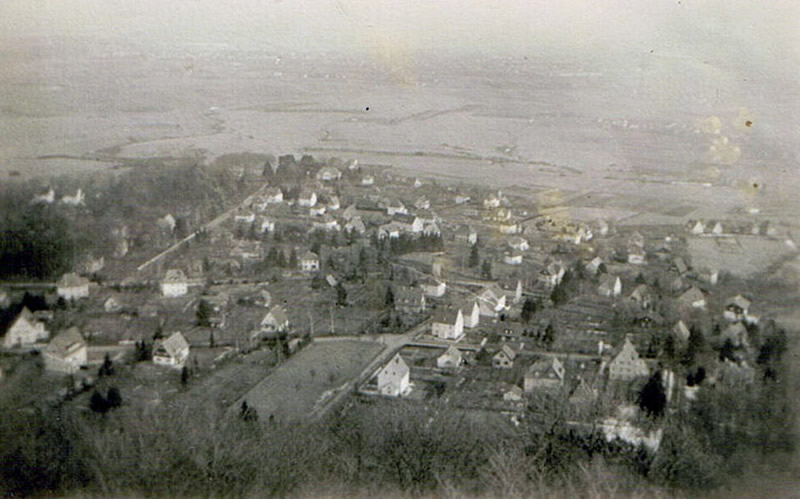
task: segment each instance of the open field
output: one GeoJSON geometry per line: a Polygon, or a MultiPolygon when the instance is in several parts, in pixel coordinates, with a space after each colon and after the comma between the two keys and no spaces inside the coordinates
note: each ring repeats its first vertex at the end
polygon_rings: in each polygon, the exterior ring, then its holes
{"type": "Polygon", "coordinates": [[[742,237],[723,237],[719,238],[707,237],[693,237],[687,239],[688,248],[691,256],[692,264],[695,268],[715,268],[721,271],[726,271],[740,277],[750,277],[764,272],[773,264],[788,255],[797,252],[785,245],[784,241],[768,239],[760,237],[740,236],[742,237]]]}
{"type": "Polygon", "coordinates": [[[290,359],[248,392],[234,405],[235,410],[243,399],[257,411],[262,420],[273,416],[280,420],[289,420],[301,418],[310,414],[316,404],[325,393],[343,385],[359,374],[385,346],[377,343],[345,340],[313,343],[290,359]]]}

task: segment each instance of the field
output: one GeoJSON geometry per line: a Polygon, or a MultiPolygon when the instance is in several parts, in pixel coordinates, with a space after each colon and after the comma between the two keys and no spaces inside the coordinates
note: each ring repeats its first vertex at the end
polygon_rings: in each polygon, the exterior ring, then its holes
{"type": "Polygon", "coordinates": [[[796,251],[787,247],[783,241],[747,236],[737,237],[714,238],[710,237],[696,237],[688,238],[687,242],[693,267],[700,269],[705,268],[715,268],[721,271],[726,271],[739,277],[750,277],[767,271],[769,267],[787,255],[796,251]]]}
{"type": "MultiPolygon", "coordinates": [[[[242,397],[250,406],[255,408],[262,420],[271,417],[281,420],[295,420],[309,415],[314,409],[321,397],[327,392],[341,387],[359,374],[383,348],[382,344],[352,340],[338,341],[314,342],[282,365],[242,397]]],[[[233,409],[237,409],[241,402],[237,401],[233,409]]]]}

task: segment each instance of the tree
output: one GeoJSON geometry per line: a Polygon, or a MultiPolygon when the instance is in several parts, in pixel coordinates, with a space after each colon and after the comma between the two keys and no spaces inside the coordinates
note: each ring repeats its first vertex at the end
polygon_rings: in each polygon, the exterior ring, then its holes
{"type": "Polygon", "coordinates": [[[696,360],[698,355],[702,353],[705,349],[705,337],[696,327],[692,326],[690,329],[690,333],[687,342],[687,346],[684,355],[683,364],[690,367],[696,360]]]}
{"type": "Polygon", "coordinates": [[[285,255],[283,250],[278,250],[276,253],[276,264],[280,267],[286,267],[286,260],[285,255]]]}
{"type": "Polygon", "coordinates": [[[213,308],[205,299],[201,299],[198,304],[196,312],[196,325],[202,327],[210,327],[210,319],[213,312],[213,308]]]}
{"type": "Polygon", "coordinates": [[[105,414],[109,410],[109,406],[108,402],[104,396],[99,392],[95,390],[90,398],[89,406],[92,411],[96,413],[105,414]]]}
{"type": "Polygon", "coordinates": [[[735,352],[736,349],[731,339],[727,338],[720,349],[719,354],[719,360],[721,361],[728,360],[732,361],[736,361],[736,357],[735,352]]]}
{"type": "Polygon", "coordinates": [[[163,328],[161,324],[162,323],[159,323],[156,328],[153,335],[153,340],[156,341],[162,339],[163,339],[164,335],[163,334],[163,328]]]}
{"type": "Polygon", "coordinates": [[[295,270],[298,266],[298,257],[297,252],[295,247],[292,247],[290,254],[289,261],[289,267],[295,270]]]}
{"type": "Polygon", "coordinates": [[[665,390],[662,381],[662,376],[661,371],[656,371],[642,388],[638,397],[638,406],[651,417],[659,417],[663,414],[667,401],[665,390]]]}
{"type": "Polygon", "coordinates": [[[211,348],[215,348],[216,345],[215,340],[214,332],[212,330],[209,335],[209,347],[211,348]]]}
{"type": "Polygon", "coordinates": [[[190,377],[189,370],[187,366],[183,366],[182,370],[181,371],[181,384],[185,386],[186,385],[188,384],[189,378],[190,377]]]}
{"type": "Polygon", "coordinates": [[[116,387],[110,387],[107,392],[106,401],[109,409],[113,409],[118,407],[122,405],[122,399],[121,395],[119,391],[116,387]]]}
{"type": "Polygon", "coordinates": [[[393,292],[391,286],[387,286],[387,288],[384,302],[387,307],[391,307],[394,306],[395,300],[393,292]]]}
{"type": "Polygon", "coordinates": [[[482,275],[484,278],[491,279],[492,277],[492,267],[491,262],[487,259],[486,258],[483,262],[482,267],[482,275]]]}
{"type": "Polygon", "coordinates": [[[551,322],[546,326],[542,340],[543,343],[548,349],[551,348],[555,340],[555,329],[551,322]]]}
{"type": "Polygon", "coordinates": [[[526,298],[523,304],[520,317],[524,323],[528,323],[535,313],[537,309],[535,301],[530,297],[526,297],[526,298]]]}
{"type": "Polygon", "coordinates": [[[250,407],[247,403],[244,399],[240,407],[240,411],[239,415],[242,420],[248,422],[253,422],[258,420],[258,416],[257,412],[255,408],[250,407]]]}
{"type": "Polygon", "coordinates": [[[109,353],[105,353],[104,361],[98,371],[98,376],[101,377],[106,376],[110,376],[114,375],[115,371],[112,360],[111,359],[109,353]]]}
{"type": "Polygon", "coordinates": [[[566,289],[566,285],[564,283],[560,283],[555,286],[552,291],[550,297],[551,300],[556,307],[560,306],[566,303],[569,299],[569,295],[566,289]]]}
{"type": "Polygon", "coordinates": [[[345,288],[340,281],[336,286],[336,295],[337,293],[336,304],[339,306],[347,306],[347,292],[345,288]]]}
{"type": "Polygon", "coordinates": [[[472,245],[469,257],[469,267],[473,268],[477,267],[480,263],[480,258],[479,251],[477,243],[472,245]]]}
{"type": "Polygon", "coordinates": [[[136,342],[135,346],[134,359],[137,362],[149,361],[152,357],[152,349],[151,345],[143,340],[143,341],[136,342]]]}

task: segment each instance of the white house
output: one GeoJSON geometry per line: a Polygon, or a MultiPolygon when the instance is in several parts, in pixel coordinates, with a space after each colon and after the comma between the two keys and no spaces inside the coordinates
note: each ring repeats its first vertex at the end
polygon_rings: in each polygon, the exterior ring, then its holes
{"type": "Polygon", "coordinates": [[[433,279],[430,279],[420,284],[421,287],[426,296],[433,297],[441,297],[445,295],[446,289],[446,282],[433,279]]]}
{"type": "Polygon", "coordinates": [[[317,230],[330,231],[340,231],[340,226],[336,219],[328,215],[324,215],[320,220],[315,220],[312,224],[313,228],[317,230]]]}
{"type": "Polygon", "coordinates": [[[165,278],[161,281],[160,286],[162,295],[166,297],[179,297],[187,294],[188,290],[188,281],[183,271],[179,269],[171,269],[166,272],[165,278]]]}
{"type": "Polygon", "coordinates": [[[627,336],[621,350],[608,365],[609,375],[609,379],[614,380],[629,380],[640,377],[649,375],[649,370],[644,360],[640,358],[638,353],[628,337],[627,336]]]}
{"type": "Polygon", "coordinates": [[[706,303],[705,294],[701,290],[694,286],[693,286],[678,297],[679,304],[684,307],[689,307],[697,309],[705,309],[706,303]]]}
{"type": "Polygon", "coordinates": [[[453,340],[457,340],[461,338],[464,333],[463,329],[464,323],[463,315],[460,309],[449,308],[437,311],[432,321],[431,331],[432,335],[440,339],[453,340]]]}
{"type": "Polygon", "coordinates": [[[278,204],[282,203],[284,199],[283,194],[280,188],[276,187],[267,188],[264,192],[264,200],[269,204],[278,204]]]}
{"type": "Polygon", "coordinates": [[[493,356],[492,361],[492,367],[498,368],[509,369],[513,367],[513,364],[517,354],[508,344],[504,344],[498,352],[493,356]]]}
{"type": "Polygon", "coordinates": [[[289,323],[288,317],[283,308],[279,305],[274,305],[269,311],[262,320],[260,324],[261,329],[263,332],[270,333],[283,332],[287,330],[289,323]]]}
{"type": "Polygon", "coordinates": [[[326,206],[324,205],[316,205],[310,208],[309,209],[309,216],[320,216],[325,214],[326,212],[326,206]]]}
{"type": "Polygon", "coordinates": [[[725,304],[725,309],[723,312],[723,317],[730,322],[744,321],[747,316],[751,302],[740,294],[728,299],[725,304]]]}
{"type": "Polygon", "coordinates": [[[54,337],[43,351],[42,354],[46,370],[66,374],[71,374],[76,372],[87,363],[87,346],[77,327],[72,327],[67,330],[60,333],[54,337]]]}
{"type": "Polygon", "coordinates": [[[316,176],[317,179],[323,181],[331,181],[338,180],[343,176],[340,170],[334,167],[329,167],[324,167],[319,170],[316,176]]]}
{"type": "Polygon", "coordinates": [[[182,368],[188,358],[190,347],[184,336],[179,332],[175,332],[165,340],[158,342],[153,350],[153,354],[152,359],[155,364],[169,366],[177,368],[182,368]]]}
{"type": "Polygon", "coordinates": [[[233,220],[237,223],[246,224],[252,224],[255,220],[256,216],[253,212],[246,210],[239,210],[235,215],[233,220]]]}
{"type": "Polygon", "coordinates": [[[387,203],[386,207],[386,211],[387,215],[392,216],[398,214],[404,215],[408,214],[407,208],[403,204],[401,201],[394,200],[387,203]]]}
{"type": "Polygon", "coordinates": [[[318,271],[320,267],[319,257],[315,252],[308,251],[299,257],[299,261],[300,269],[305,272],[311,272],[318,271]]]}
{"type": "Polygon", "coordinates": [[[592,259],[586,266],[586,270],[593,275],[597,275],[599,271],[601,265],[604,263],[601,257],[598,256],[592,259]]]}
{"type": "Polygon", "coordinates": [[[377,381],[379,393],[386,396],[399,397],[404,395],[410,390],[410,369],[398,352],[379,372],[377,381]]]}
{"type": "Polygon", "coordinates": [[[519,251],[525,251],[530,248],[529,244],[527,240],[519,236],[513,236],[508,241],[508,245],[511,249],[519,251]]]}
{"type": "Polygon", "coordinates": [[[496,223],[496,227],[500,233],[505,234],[518,234],[520,229],[518,224],[514,222],[510,221],[496,223]]]}
{"type": "Polygon", "coordinates": [[[565,268],[559,263],[552,262],[545,266],[537,275],[537,280],[547,287],[551,288],[561,283],[562,280],[566,272],[565,268]]]}
{"type": "Polygon", "coordinates": [[[67,300],[72,300],[89,297],[89,280],[80,276],[75,273],[68,273],[63,275],[57,284],[57,295],[67,300]]]}
{"type": "Polygon", "coordinates": [[[366,227],[361,218],[359,217],[354,217],[347,222],[344,227],[344,230],[348,232],[354,232],[358,234],[364,234],[366,231],[366,227]]]}
{"type": "Polygon", "coordinates": [[[557,358],[546,358],[538,361],[531,365],[526,372],[524,378],[524,392],[531,393],[539,389],[553,389],[563,386],[565,379],[565,369],[561,361],[557,358]]]}
{"type": "Polygon", "coordinates": [[[426,236],[439,236],[441,235],[441,231],[439,227],[436,223],[431,223],[424,226],[423,233],[426,236]]]}
{"type": "Polygon", "coordinates": [[[374,176],[372,175],[364,175],[361,179],[361,185],[364,186],[370,186],[374,185],[375,181],[374,176]]]}
{"type": "Polygon", "coordinates": [[[3,340],[3,347],[7,349],[24,346],[31,346],[37,343],[48,339],[49,335],[44,324],[36,320],[33,315],[27,307],[24,307],[7,331],[3,340]]]}
{"type": "Polygon", "coordinates": [[[31,201],[31,204],[52,204],[55,200],[55,193],[53,189],[49,187],[48,191],[35,195],[31,201]]]}
{"type": "Polygon", "coordinates": [[[521,265],[523,258],[523,253],[516,251],[506,251],[503,255],[503,262],[508,265],[521,265]]]}
{"type": "Polygon", "coordinates": [[[601,277],[599,286],[598,287],[598,292],[601,296],[610,297],[615,297],[620,295],[622,290],[622,286],[620,278],[616,276],[606,274],[601,277]]]}
{"type": "Polygon", "coordinates": [[[421,210],[425,210],[430,209],[430,202],[425,196],[421,196],[415,201],[414,205],[416,209],[421,210]]]}
{"type": "Polygon", "coordinates": [[[158,227],[170,233],[174,232],[176,225],[176,220],[172,214],[168,214],[163,217],[158,219],[156,223],[158,227]]]}
{"type": "Polygon", "coordinates": [[[300,193],[298,199],[298,205],[302,207],[312,207],[316,205],[317,201],[317,193],[310,189],[303,189],[300,193]]]}
{"type": "Polygon", "coordinates": [[[258,219],[258,223],[257,227],[260,233],[273,233],[275,229],[275,222],[270,220],[263,216],[258,219]]]}
{"type": "Polygon", "coordinates": [[[437,368],[452,368],[459,367],[463,360],[463,356],[461,352],[455,346],[451,345],[446,350],[442,355],[437,358],[437,368]]]}
{"type": "Polygon", "coordinates": [[[478,296],[478,302],[480,309],[480,316],[496,317],[508,308],[506,292],[497,286],[490,286],[481,291],[481,292],[478,296]]]}
{"type": "Polygon", "coordinates": [[[73,206],[79,206],[84,205],[85,195],[82,191],[82,189],[78,188],[74,196],[70,195],[64,195],[61,200],[62,203],[73,206]]]}
{"type": "Polygon", "coordinates": [[[455,240],[461,242],[465,242],[470,245],[474,245],[477,241],[477,232],[472,226],[462,225],[456,230],[455,235],[455,240]]]}
{"type": "Polygon", "coordinates": [[[497,195],[492,194],[483,200],[483,204],[484,208],[491,209],[500,207],[501,199],[497,195]]]}

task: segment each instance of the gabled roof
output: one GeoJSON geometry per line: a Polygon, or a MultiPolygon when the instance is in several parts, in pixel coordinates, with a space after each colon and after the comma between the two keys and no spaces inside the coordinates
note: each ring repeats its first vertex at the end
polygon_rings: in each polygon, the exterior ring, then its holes
{"type": "Polygon", "coordinates": [[[672,331],[675,336],[682,341],[688,341],[690,335],[690,331],[682,320],[680,320],[673,326],[672,331]]]}
{"type": "Polygon", "coordinates": [[[744,297],[740,294],[730,298],[726,302],[726,307],[731,305],[735,305],[744,310],[748,309],[751,304],[750,300],[744,297]]]}
{"type": "Polygon", "coordinates": [[[91,282],[87,279],[82,277],[75,273],[67,273],[62,276],[62,278],[58,281],[57,286],[62,288],[69,287],[75,287],[87,285],[91,282]]]}
{"type": "Polygon", "coordinates": [[[262,321],[262,326],[267,322],[267,318],[271,316],[274,323],[279,325],[288,322],[288,318],[283,308],[279,305],[274,305],[267,314],[262,321]]]}
{"type": "Polygon", "coordinates": [[[164,282],[173,283],[181,283],[186,282],[187,279],[183,271],[179,269],[169,269],[165,275],[164,282]]]}
{"type": "Polygon", "coordinates": [[[401,304],[412,304],[416,305],[424,299],[424,294],[421,288],[418,288],[403,286],[396,288],[395,295],[395,302],[401,304]]]}
{"type": "Polygon", "coordinates": [[[171,357],[177,356],[180,352],[188,349],[189,345],[185,338],[181,332],[174,332],[171,336],[164,340],[160,345],[166,352],[171,357]]]}
{"type": "Polygon", "coordinates": [[[705,298],[705,294],[698,288],[693,286],[687,290],[679,296],[679,300],[685,303],[692,303],[706,299],[705,298]]]}
{"type": "Polygon", "coordinates": [[[49,354],[61,358],[65,357],[79,348],[85,346],[86,344],[77,327],[71,327],[65,331],[61,332],[50,341],[45,350],[49,354]]]}
{"type": "Polygon", "coordinates": [[[509,345],[505,344],[498,351],[495,355],[496,356],[501,354],[505,355],[508,359],[513,361],[517,355],[517,354],[509,345]]]}
{"type": "Polygon", "coordinates": [[[555,358],[547,358],[538,360],[527,369],[526,373],[526,377],[545,377],[550,372],[554,372],[562,381],[564,378],[564,369],[563,365],[559,359],[554,357],[555,358]]]}
{"type": "Polygon", "coordinates": [[[299,258],[301,261],[318,260],[319,258],[317,254],[311,251],[305,251],[299,258]]]}
{"type": "Polygon", "coordinates": [[[461,311],[459,308],[444,308],[436,311],[433,318],[433,322],[438,323],[451,324],[455,324],[458,316],[461,311]]]}
{"type": "Polygon", "coordinates": [[[459,363],[463,357],[463,355],[459,349],[452,345],[450,345],[446,350],[439,358],[447,356],[457,360],[459,363]]]}

